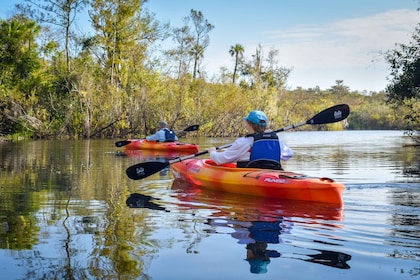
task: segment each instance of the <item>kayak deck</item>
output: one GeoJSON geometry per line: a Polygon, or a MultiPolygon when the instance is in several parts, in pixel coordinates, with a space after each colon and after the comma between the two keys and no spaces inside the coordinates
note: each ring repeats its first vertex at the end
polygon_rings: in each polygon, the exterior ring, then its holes
{"type": "Polygon", "coordinates": [[[172,164],[172,170],[175,178],[186,181],[199,187],[214,190],[256,196],[262,196],[298,200],[315,201],[343,205],[343,200],[342,196],[345,186],[329,178],[322,178],[310,177],[303,174],[285,171],[265,169],[249,168],[236,168],[236,164],[232,163],[229,164],[217,165],[211,159],[189,159],[172,164]]]}

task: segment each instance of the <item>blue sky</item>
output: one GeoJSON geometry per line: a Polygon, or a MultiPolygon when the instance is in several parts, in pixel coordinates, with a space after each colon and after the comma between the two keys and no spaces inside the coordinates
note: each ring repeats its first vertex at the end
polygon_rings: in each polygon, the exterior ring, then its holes
{"type": "MultiPolygon", "coordinates": [[[[216,27],[210,33],[210,44],[205,53],[205,58],[202,65],[209,76],[220,71],[221,66],[232,70],[234,62],[228,51],[231,45],[240,44],[244,46],[246,58],[250,59],[259,44],[263,47],[264,54],[267,55],[270,49],[279,50],[278,65],[292,69],[287,86],[292,89],[297,87],[310,88],[317,86],[323,89],[333,86],[336,80],[341,80],[352,90],[380,91],[385,89],[387,82],[386,78],[389,73],[388,66],[383,59],[382,52],[395,48],[395,43],[408,43],[417,24],[420,23],[419,0],[297,0],[291,1],[271,0],[150,0],[146,5],[159,21],[170,23],[172,27],[180,27],[183,23],[183,18],[189,16],[191,9],[201,11],[206,19],[216,27]]],[[[17,0],[9,0],[0,2],[0,17],[4,19],[10,16],[10,12],[17,0]]]]}

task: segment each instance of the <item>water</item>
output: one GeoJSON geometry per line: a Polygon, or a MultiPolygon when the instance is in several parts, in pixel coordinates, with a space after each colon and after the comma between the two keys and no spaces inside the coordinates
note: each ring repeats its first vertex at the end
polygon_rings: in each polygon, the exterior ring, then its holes
{"type": "MultiPolygon", "coordinates": [[[[139,153],[129,156],[121,156],[111,140],[77,141],[43,141],[0,144],[0,272],[3,279],[273,279],[348,279],[376,277],[383,279],[415,279],[419,278],[420,242],[420,178],[409,171],[419,167],[419,148],[414,147],[401,131],[346,131],[342,132],[287,132],[280,135],[294,150],[296,155],[284,165],[285,169],[314,176],[330,177],[346,185],[343,208],[339,209],[323,204],[241,196],[224,193],[216,193],[188,187],[173,181],[170,170],[164,170],[140,181],[132,181],[126,177],[125,168],[146,160],[165,160],[163,154],[139,153]]],[[[184,141],[197,142],[201,147],[218,146],[234,141],[226,138],[200,139],[188,138],[184,141]]]]}

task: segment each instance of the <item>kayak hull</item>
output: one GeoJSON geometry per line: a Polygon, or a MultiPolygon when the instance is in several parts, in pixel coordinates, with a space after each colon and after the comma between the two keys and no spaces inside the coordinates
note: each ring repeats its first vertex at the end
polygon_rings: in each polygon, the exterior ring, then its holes
{"type": "Polygon", "coordinates": [[[129,139],[130,143],[124,146],[126,151],[139,150],[155,150],[159,151],[178,152],[189,153],[194,154],[199,152],[199,146],[195,144],[178,142],[166,142],[148,141],[144,139],[129,139]]]}
{"type": "MultiPolygon", "coordinates": [[[[236,220],[243,221],[270,220],[271,218],[286,217],[293,217],[308,218],[316,220],[330,220],[341,221],[343,218],[343,213],[344,209],[333,204],[311,201],[295,200],[258,196],[254,196],[250,200],[250,196],[233,193],[216,191],[210,190],[196,186],[180,179],[174,179],[171,188],[176,194],[177,199],[182,203],[182,209],[197,209],[197,205],[210,205],[216,209],[211,215],[215,218],[224,218],[231,217],[236,220]]],[[[340,224],[333,223],[329,225],[335,227],[340,226],[340,224]]]]}
{"type": "Polygon", "coordinates": [[[339,206],[343,206],[343,200],[342,196],[345,186],[328,178],[323,178],[309,177],[305,175],[286,171],[251,168],[236,168],[236,164],[232,164],[216,165],[211,159],[189,159],[172,164],[172,169],[175,179],[182,180],[199,187],[212,190],[233,193],[263,197],[267,197],[319,202],[335,204],[339,206]]]}

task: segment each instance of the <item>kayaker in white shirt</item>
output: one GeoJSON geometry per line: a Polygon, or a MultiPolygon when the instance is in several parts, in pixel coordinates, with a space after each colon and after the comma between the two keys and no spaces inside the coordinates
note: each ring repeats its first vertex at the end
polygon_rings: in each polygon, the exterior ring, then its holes
{"type": "Polygon", "coordinates": [[[146,140],[151,141],[156,140],[154,141],[163,142],[170,142],[177,141],[178,139],[174,132],[167,127],[167,123],[163,121],[158,122],[159,130],[154,134],[146,137],[146,140]]]}
{"type": "Polygon", "coordinates": [[[238,138],[231,146],[223,151],[216,151],[215,147],[208,148],[210,158],[218,164],[237,162],[238,167],[245,167],[250,161],[251,153],[254,143],[254,135],[262,141],[258,141],[259,150],[254,152],[252,161],[257,160],[267,159],[270,161],[278,162],[280,168],[272,168],[275,169],[281,169],[280,159],[285,161],[289,159],[293,156],[293,150],[289,147],[273,133],[266,131],[268,120],[264,112],[256,110],[249,113],[244,119],[245,126],[249,134],[243,137],[238,138]]]}

